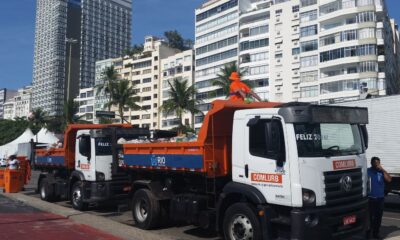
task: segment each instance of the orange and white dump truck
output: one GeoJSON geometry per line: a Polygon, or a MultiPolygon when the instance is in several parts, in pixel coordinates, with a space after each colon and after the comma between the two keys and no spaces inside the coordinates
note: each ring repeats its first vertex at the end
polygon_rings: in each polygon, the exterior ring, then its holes
{"type": "Polygon", "coordinates": [[[368,122],[368,113],[366,108],[309,105],[305,104],[256,103],[246,104],[237,102],[216,100],[206,116],[196,142],[172,142],[128,143],[119,145],[119,152],[116,156],[119,168],[125,170],[129,176],[132,213],[137,226],[146,230],[159,226],[164,220],[179,221],[204,227],[214,227],[224,235],[225,239],[341,239],[365,231],[367,227],[367,169],[365,155],[368,139],[365,126],[368,122]]]}
{"type": "Polygon", "coordinates": [[[86,209],[90,203],[98,203],[110,200],[127,198],[128,193],[124,190],[130,183],[126,174],[122,172],[118,172],[118,166],[113,165],[113,153],[117,153],[109,137],[111,132],[121,134],[118,136],[131,138],[148,137],[149,131],[145,129],[136,129],[128,125],[73,124],[69,125],[64,135],[64,139],[62,148],[39,148],[41,146],[32,142],[32,147],[30,159],[31,165],[33,169],[41,171],[38,179],[37,186],[41,199],[47,201],[52,201],[63,198],[71,200],[72,205],[75,209],[82,210],[86,209]]]}

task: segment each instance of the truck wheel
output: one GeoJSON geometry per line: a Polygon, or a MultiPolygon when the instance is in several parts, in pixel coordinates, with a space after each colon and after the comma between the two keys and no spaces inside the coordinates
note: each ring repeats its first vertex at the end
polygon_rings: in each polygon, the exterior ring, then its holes
{"type": "Polygon", "coordinates": [[[160,204],[158,200],[156,200],[153,194],[150,190],[146,189],[138,189],[135,193],[133,197],[132,204],[132,214],[136,224],[139,228],[144,229],[151,229],[157,227],[159,222],[160,216],[160,204]]]}
{"type": "Polygon", "coordinates": [[[39,189],[40,197],[42,200],[50,202],[54,200],[54,189],[53,187],[49,182],[47,178],[43,178],[40,183],[39,189]]]}
{"type": "Polygon", "coordinates": [[[261,240],[262,238],[261,228],[259,220],[258,220],[254,209],[249,204],[245,203],[236,203],[228,208],[225,214],[223,224],[223,228],[224,238],[227,240],[261,240]]]}
{"type": "Polygon", "coordinates": [[[85,211],[88,207],[88,203],[83,202],[83,198],[82,193],[83,193],[82,182],[80,181],[78,181],[73,184],[71,192],[71,203],[74,209],[81,211],[85,211]]]}

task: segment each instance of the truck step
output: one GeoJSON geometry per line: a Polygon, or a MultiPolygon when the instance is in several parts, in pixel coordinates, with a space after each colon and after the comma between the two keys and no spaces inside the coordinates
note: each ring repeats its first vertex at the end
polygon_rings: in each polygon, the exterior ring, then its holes
{"type": "Polygon", "coordinates": [[[284,217],[280,216],[282,217],[272,218],[270,221],[272,222],[270,223],[277,224],[283,225],[290,226],[291,222],[290,218],[286,217],[284,217]]]}

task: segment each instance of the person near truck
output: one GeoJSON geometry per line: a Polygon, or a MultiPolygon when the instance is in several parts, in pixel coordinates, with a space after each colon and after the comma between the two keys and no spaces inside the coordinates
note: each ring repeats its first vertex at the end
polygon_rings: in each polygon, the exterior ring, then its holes
{"type": "Polygon", "coordinates": [[[241,80],[238,72],[232,72],[229,79],[233,82],[230,85],[230,94],[229,99],[231,100],[244,102],[245,99],[247,95],[249,95],[261,102],[262,101],[260,97],[255,93],[244,83],[241,80]]]}
{"type": "Polygon", "coordinates": [[[16,157],[16,155],[11,155],[9,158],[8,164],[7,164],[9,169],[12,170],[17,170],[19,167],[19,162],[16,157]]]}
{"type": "Polygon", "coordinates": [[[372,237],[376,238],[381,239],[379,232],[381,224],[383,213],[384,204],[385,188],[385,182],[391,182],[391,177],[385,170],[381,165],[379,157],[371,157],[371,166],[368,170],[368,176],[370,180],[369,204],[370,212],[370,229],[368,233],[368,237],[372,237]]]}

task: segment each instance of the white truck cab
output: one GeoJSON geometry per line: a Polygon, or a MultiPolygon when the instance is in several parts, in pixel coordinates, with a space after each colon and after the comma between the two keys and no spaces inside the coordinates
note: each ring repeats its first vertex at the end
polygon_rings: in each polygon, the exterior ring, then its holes
{"type": "Polygon", "coordinates": [[[240,110],[235,112],[232,140],[232,181],[252,186],[262,194],[269,206],[278,209],[275,223],[292,227],[290,239],[320,239],[324,236],[344,236],[353,232],[365,229],[367,216],[366,209],[367,184],[365,152],[368,140],[364,125],[368,123],[368,114],[366,109],[358,108],[349,109],[338,107],[329,107],[305,104],[283,105],[278,108],[240,110]],[[287,210],[282,212],[282,207],[287,210]]]}

